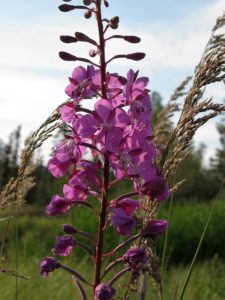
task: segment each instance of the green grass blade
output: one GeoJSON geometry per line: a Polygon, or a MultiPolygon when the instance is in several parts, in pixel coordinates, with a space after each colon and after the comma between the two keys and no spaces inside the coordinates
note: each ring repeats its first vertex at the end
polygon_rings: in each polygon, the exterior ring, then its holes
{"type": "Polygon", "coordinates": [[[196,260],[198,255],[207,230],[213,214],[215,209],[216,204],[224,184],[224,178],[221,185],[221,186],[217,195],[214,201],[209,215],[199,242],[193,258],[189,269],[187,274],[179,297],[178,300],[182,300],[184,296],[186,289],[192,273],[196,260]]]}

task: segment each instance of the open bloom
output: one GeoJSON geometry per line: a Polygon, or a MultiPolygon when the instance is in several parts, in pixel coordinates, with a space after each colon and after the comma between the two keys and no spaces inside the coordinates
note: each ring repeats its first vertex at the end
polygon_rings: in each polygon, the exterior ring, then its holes
{"type": "Polygon", "coordinates": [[[66,87],[65,93],[71,98],[76,101],[79,101],[84,98],[88,98],[96,95],[95,87],[93,87],[93,82],[92,84],[93,77],[96,71],[92,65],[89,65],[86,70],[81,65],[74,69],[74,70],[71,77],[69,77],[70,84],[66,87]]]}
{"type": "Polygon", "coordinates": [[[60,267],[60,264],[55,258],[51,257],[47,257],[43,259],[42,259],[40,263],[40,272],[41,276],[46,277],[48,276],[49,272],[53,272],[56,269],[60,267]]]}
{"type": "Polygon", "coordinates": [[[91,114],[87,114],[79,118],[75,124],[77,131],[81,138],[88,138],[93,139],[96,143],[100,143],[102,151],[109,151],[113,153],[119,151],[119,146],[123,138],[123,134],[124,128],[129,124],[129,118],[127,114],[123,109],[119,108],[113,108],[113,107],[109,100],[101,99],[95,103],[95,111],[91,114]]]}
{"type": "Polygon", "coordinates": [[[140,204],[138,200],[134,200],[127,198],[125,198],[119,201],[115,201],[117,202],[112,201],[111,207],[113,207],[122,208],[129,217],[136,209],[140,207],[140,204]]]}
{"type": "Polygon", "coordinates": [[[134,220],[131,216],[127,215],[125,211],[121,208],[117,208],[115,209],[114,209],[110,217],[110,221],[115,227],[118,233],[122,234],[123,235],[130,235],[132,230],[135,225],[135,221],[134,220]]]}
{"type": "Polygon", "coordinates": [[[101,284],[98,285],[95,289],[95,298],[93,299],[98,300],[111,300],[116,293],[115,289],[114,289],[110,286],[106,284],[101,283],[101,284]]]}
{"type": "Polygon", "coordinates": [[[64,236],[60,237],[56,237],[56,244],[52,251],[55,254],[57,254],[61,256],[68,256],[70,252],[71,252],[73,248],[76,244],[76,241],[70,236],[64,236]]]}

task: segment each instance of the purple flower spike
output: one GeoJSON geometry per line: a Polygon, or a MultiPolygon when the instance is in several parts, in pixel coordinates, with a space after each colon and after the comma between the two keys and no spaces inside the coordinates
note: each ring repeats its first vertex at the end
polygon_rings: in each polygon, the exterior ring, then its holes
{"type": "Polygon", "coordinates": [[[131,265],[133,267],[138,267],[138,265],[143,264],[145,264],[148,258],[147,255],[145,248],[142,248],[134,247],[130,249],[129,249],[126,254],[123,255],[123,257],[124,261],[131,265]]]}
{"type": "Polygon", "coordinates": [[[71,203],[69,200],[63,198],[58,195],[53,195],[51,201],[49,204],[46,209],[46,213],[51,216],[57,215],[60,214],[64,214],[70,209],[71,203]]]}
{"type": "Polygon", "coordinates": [[[55,247],[52,250],[53,253],[62,256],[68,256],[72,250],[73,248],[76,244],[76,242],[72,237],[68,236],[64,236],[62,237],[56,237],[57,242],[56,243],[55,247]]]}
{"type": "Polygon", "coordinates": [[[53,272],[56,269],[60,267],[60,264],[55,258],[51,257],[47,257],[43,259],[42,259],[40,263],[40,273],[42,277],[47,277],[49,272],[53,272]]]}
{"type": "Polygon", "coordinates": [[[144,231],[144,235],[151,235],[155,236],[160,234],[164,234],[166,232],[168,224],[168,221],[166,220],[151,220],[147,225],[144,231]]]}
{"type": "Polygon", "coordinates": [[[123,235],[130,235],[131,233],[131,231],[135,225],[135,222],[131,216],[127,215],[123,209],[121,208],[116,208],[118,209],[114,209],[110,217],[110,221],[116,228],[117,232],[123,235]]]}
{"type": "Polygon", "coordinates": [[[102,284],[104,283],[100,284],[95,288],[95,298],[93,299],[98,300],[112,300],[113,297],[116,293],[115,289],[114,289],[110,286],[106,284],[102,284]]]}

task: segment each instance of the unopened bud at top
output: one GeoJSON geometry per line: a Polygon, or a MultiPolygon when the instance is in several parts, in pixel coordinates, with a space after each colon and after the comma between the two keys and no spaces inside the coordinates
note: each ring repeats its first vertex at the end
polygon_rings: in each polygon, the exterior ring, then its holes
{"type": "Polygon", "coordinates": [[[135,36],[124,36],[124,40],[131,43],[139,43],[141,40],[139,37],[135,36]]]}
{"type": "Polygon", "coordinates": [[[58,7],[60,11],[64,12],[68,12],[75,9],[76,7],[77,6],[67,4],[63,4],[58,7]]]}
{"type": "Polygon", "coordinates": [[[66,35],[62,35],[61,37],[60,35],[60,40],[64,43],[73,43],[77,42],[77,39],[75,37],[66,35]]]}
{"type": "Polygon", "coordinates": [[[104,0],[104,3],[105,7],[109,7],[109,4],[107,0],[104,0]]]}
{"type": "Polygon", "coordinates": [[[89,52],[89,56],[91,57],[95,57],[97,54],[98,53],[97,50],[93,49],[92,48],[89,52]]]}
{"type": "Polygon", "coordinates": [[[76,61],[77,60],[76,56],[73,55],[69,53],[61,51],[60,53],[59,51],[59,56],[62,60],[69,61],[76,61]]]}
{"type": "Polygon", "coordinates": [[[109,23],[109,26],[113,29],[117,29],[119,24],[119,18],[120,17],[116,16],[110,19],[108,25],[109,23]]]}
{"type": "Polygon", "coordinates": [[[134,60],[137,61],[141,60],[145,57],[145,53],[140,52],[136,52],[136,53],[127,54],[126,57],[128,59],[134,60]]]}
{"type": "Polygon", "coordinates": [[[92,14],[92,10],[88,10],[84,13],[84,17],[87,19],[91,18],[92,14]]]}
{"type": "Polygon", "coordinates": [[[87,6],[88,6],[94,1],[90,0],[83,0],[83,4],[87,6]]]}

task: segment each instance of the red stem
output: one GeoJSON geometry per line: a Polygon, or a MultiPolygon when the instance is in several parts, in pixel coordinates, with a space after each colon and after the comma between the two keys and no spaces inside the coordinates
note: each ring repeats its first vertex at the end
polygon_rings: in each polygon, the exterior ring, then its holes
{"type": "MultiPolygon", "coordinates": [[[[103,182],[102,200],[101,205],[101,210],[99,218],[98,234],[96,246],[95,269],[93,289],[100,283],[101,275],[101,267],[103,256],[103,245],[104,229],[106,221],[107,203],[108,192],[109,184],[109,163],[108,159],[105,154],[104,159],[103,182]]],[[[107,99],[106,86],[106,73],[105,50],[105,45],[103,28],[101,12],[101,0],[96,0],[96,15],[98,26],[99,38],[100,60],[101,84],[102,97],[107,99]]]]}

